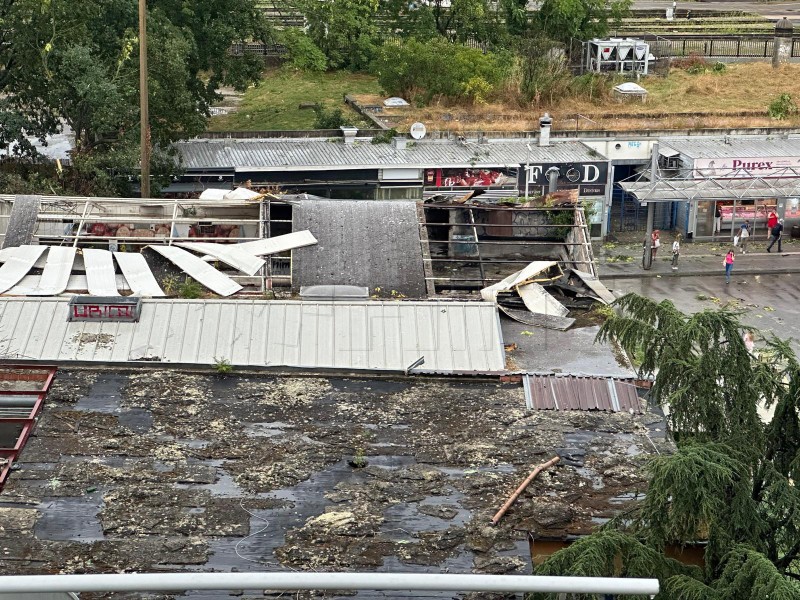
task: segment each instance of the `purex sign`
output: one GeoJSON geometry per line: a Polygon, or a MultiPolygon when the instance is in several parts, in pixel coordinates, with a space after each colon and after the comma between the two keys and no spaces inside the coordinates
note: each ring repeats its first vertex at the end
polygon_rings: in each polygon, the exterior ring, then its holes
{"type": "Polygon", "coordinates": [[[520,170],[519,189],[524,192],[527,178],[531,191],[541,192],[540,187],[545,187],[549,184],[547,173],[552,167],[557,168],[559,172],[557,189],[579,188],[581,196],[595,196],[604,195],[608,177],[608,162],[577,162],[575,163],[542,163],[522,164],[520,170]]]}

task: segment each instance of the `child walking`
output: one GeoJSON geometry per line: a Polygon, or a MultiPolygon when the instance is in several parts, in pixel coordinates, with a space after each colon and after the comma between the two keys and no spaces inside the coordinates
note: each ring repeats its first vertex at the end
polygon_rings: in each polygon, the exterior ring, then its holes
{"type": "Polygon", "coordinates": [[[727,254],[724,260],[725,272],[726,284],[729,284],[731,279],[731,275],[735,259],[734,249],[730,249],[727,254]]]}

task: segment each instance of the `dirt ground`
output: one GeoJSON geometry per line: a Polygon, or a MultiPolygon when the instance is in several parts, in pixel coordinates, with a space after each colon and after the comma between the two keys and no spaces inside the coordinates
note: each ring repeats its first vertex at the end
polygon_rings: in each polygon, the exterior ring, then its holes
{"type": "MultiPolygon", "coordinates": [[[[559,538],[583,534],[625,506],[644,487],[639,468],[656,446],[667,450],[661,415],[527,411],[519,383],[431,379],[392,380],[250,375],[218,376],[159,370],[134,372],[61,370],[36,430],[0,498],[0,574],[79,573],[185,570],[210,571],[292,570],[529,573],[531,569],[527,535],[559,538]],[[495,528],[489,519],[531,469],[558,454],[562,463],[540,475],[495,528]]],[[[188,592],[179,597],[227,597],[227,593],[188,592]]],[[[248,598],[275,597],[257,589],[243,594],[248,598]]],[[[384,594],[361,592],[359,598],[379,598],[384,594]]],[[[491,598],[499,596],[474,594],[470,598],[491,598]]],[[[454,597],[448,593],[423,597],[454,597]]]]}

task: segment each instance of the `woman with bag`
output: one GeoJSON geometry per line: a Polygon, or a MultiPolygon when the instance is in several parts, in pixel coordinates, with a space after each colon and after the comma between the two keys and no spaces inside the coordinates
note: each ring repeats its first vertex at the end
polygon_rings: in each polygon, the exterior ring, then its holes
{"type": "Polygon", "coordinates": [[[735,253],[732,247],[728,252],[723,262],[725,268],[725,272],[726,284],[730,284],[731,275],[735,258],[735,253]]]}
{"type": "Polygon", "coordinates": [[[660,245],[660,231],[656,229],[652,233],[651,238],[652,242],[651,246],[652,250],[651,256],[654,261],[656,258],[657,252],[660,245]]]}

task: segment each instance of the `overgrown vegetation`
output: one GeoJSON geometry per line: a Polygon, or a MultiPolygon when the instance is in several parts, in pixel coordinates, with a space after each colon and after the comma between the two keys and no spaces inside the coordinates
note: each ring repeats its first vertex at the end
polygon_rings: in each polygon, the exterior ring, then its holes
{"type": "Polygon", "coordinates": [[[328,109],[318,102],[313,108],[315,116],[314,125],[314,129],[337,129],[343,126],[352,126],[352,123],[347,120],[344,115],[342,109],[337,107],[328,109]]]}
{"type": "Polygon", "coordinates": [[[650,483],[643,501],[593,534],[554,555],[535,570],[539,575],[658,577],[662,585],[658,600],[734,599],[759,600],[766,598],[788,600],[800,597],[800,496],[795,485],[800,472],[800,366],[788,343],[775,338],[764,338],[754,354],[747,349],[742,335],[751,330],[740,323],[738,313],[726,307],[688,315],[678,311],[670,301],[657,302],[631,294],[615,303],[620,313],[611,315],[601,328],[597,340],[619,344],[638,364],[641,377],[655,377],[648,401],[669,407],[668,423],[678,448],[674,454],[658,456],[646,465],[650,483]],[[705,568],[684,565],[664,555],[666,547],[704,543],[705,568]],[[763,423],[759,410],[774,409],[772,421],[763,423]]]}
{"type": "Polygon", "coordinates": [[[181,298],[188,299],[200,299],[203,295],[203,288],[200,283],[187,276],[178,286],[177,293],[181,298]]]}
{"type": "Polygon", "coordinates": [[[226,375],[230,374],[233,370],[233,366],[230,361],[224,358],[220,358],[214,357],[214,369],[218,375],[226,375]]]}
{"type": "Polygon", "coordinates": [[[783,120],[798,114],[798,106],[794,101],[790,94],[784,93],[778,96],[768,107],[768,113],[771,118],[778,120],[783,120]]]}

